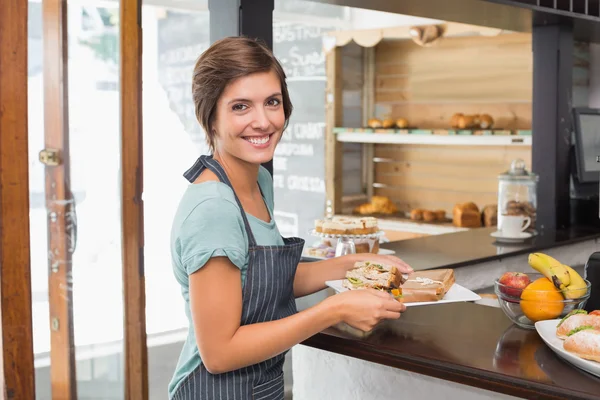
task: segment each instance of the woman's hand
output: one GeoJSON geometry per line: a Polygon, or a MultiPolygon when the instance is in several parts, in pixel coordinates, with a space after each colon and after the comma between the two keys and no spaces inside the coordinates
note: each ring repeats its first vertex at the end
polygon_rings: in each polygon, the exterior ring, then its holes
{"type": "Polygon", "coordinates": [[[338,312],[341,320],[351,326],[366,332],[370,331],[381,321],[387,319],[398,319],[406,309],[405,305],[392,297],[389,293],[372,289],[360,289],[347,291],[328,298],[327,300],[335,303],[335,308],[338,312]]]}
{"type": "Polygon", "coordinates": [[[348,269],[352,269],[354,262],[370,261],[377,262],[384,264],[392,265],[396,266],[401,273],[405,274],[409,274],[413,272],[413,268],[399,258],[391,255],[386,255],[367,253],[358,253],[350,256],[353,260],[350,264],[348,269]]]}

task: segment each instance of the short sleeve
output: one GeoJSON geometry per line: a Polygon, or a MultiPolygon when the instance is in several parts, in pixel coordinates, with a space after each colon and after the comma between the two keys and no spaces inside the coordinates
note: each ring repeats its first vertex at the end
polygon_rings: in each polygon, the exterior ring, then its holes
{"type": "Polygon", "coordinates": [[[183,222],[178,236],[181,264],[189,276],[204,266],[212,257],[225,256],[236,266],[242,270],[246,262],[247,252],[247,242],[243,220],[238,206],[225,199],[216,197],[205,200],[197,205],[183,222]]]}
{"type": "Polygon", "coordinates": [[[272,210],[274,210],[274,196],[273,179],[268,170],[260,165],[259,171],[258,182],[269,207],[272,210]]]}

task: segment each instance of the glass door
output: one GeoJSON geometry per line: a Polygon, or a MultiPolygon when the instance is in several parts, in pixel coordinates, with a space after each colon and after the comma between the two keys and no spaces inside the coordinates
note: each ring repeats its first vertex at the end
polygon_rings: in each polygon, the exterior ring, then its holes
{"type": "Polygon", "coordinates": [[[120,179],[121,153],[119,82],[119,2],[46,0],[41,3],[30,0],[29,37],[29,120],[31,261],[32,269],[34,344],[37,399],[100,399],[115,400],[124,398],[123,321],[121,191],[120,179]]]}

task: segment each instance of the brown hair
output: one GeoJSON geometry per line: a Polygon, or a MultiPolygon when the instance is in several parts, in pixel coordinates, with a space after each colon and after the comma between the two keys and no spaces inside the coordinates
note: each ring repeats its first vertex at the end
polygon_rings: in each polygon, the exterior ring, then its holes
{"type": "Polygon", "coordinates": [[[216,113],[217,103],[227,85],[236,79],[255,73],[274,71],[280,80],[282,97],[282,102],[285,118],[284,130],[287,127],[293,108],[288,92],[285,73],[282,67],[271,51],[260,41],[240,36],[223,38],[215,42],[200,56],[195,65],[193,73],[192,92],[196,117],[206,133],[206,140],[212,153],[214,151],[215,139],[215,132],[211,129],[216,113]]]}

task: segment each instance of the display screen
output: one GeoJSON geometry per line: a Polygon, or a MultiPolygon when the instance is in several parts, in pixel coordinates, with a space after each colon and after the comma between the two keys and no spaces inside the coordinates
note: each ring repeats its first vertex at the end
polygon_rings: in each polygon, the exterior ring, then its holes
{"type": "Polygon", "coordinates": [[[596,161],[598,155],[600,157],[600,114],[580,114],[579,116],[580,136],[576,139],[581,140],[583,155],[584,172],[600,172],[600,163],[596,161]]]}

